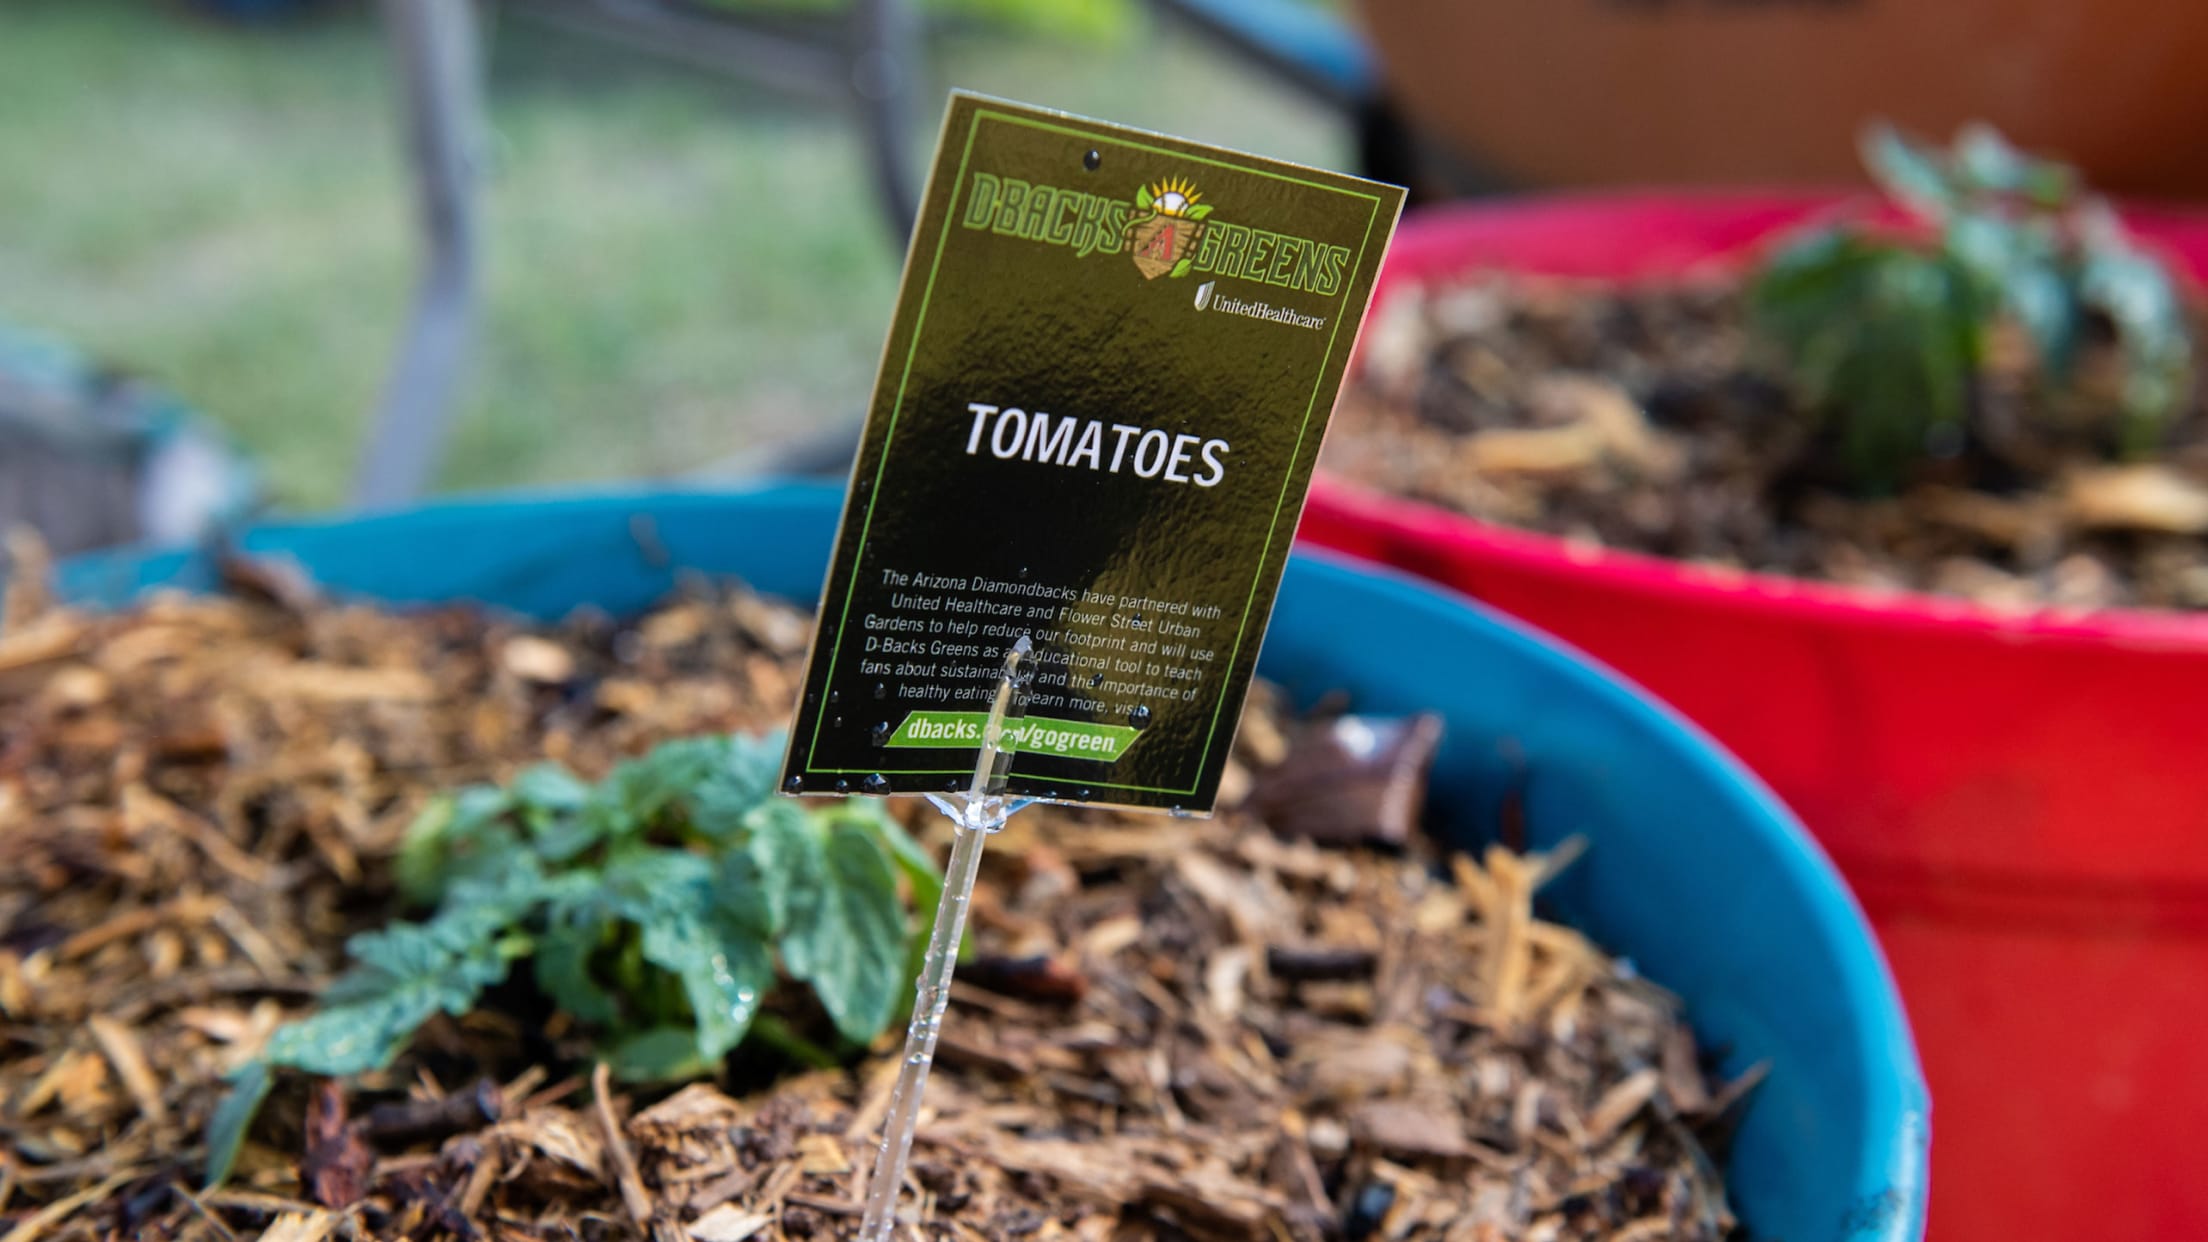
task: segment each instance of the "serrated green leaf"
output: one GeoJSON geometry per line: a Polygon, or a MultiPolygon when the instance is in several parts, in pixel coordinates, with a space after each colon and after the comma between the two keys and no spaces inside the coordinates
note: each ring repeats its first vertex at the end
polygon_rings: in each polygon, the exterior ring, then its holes
{"type": "Polygon", "coordinates": [[[809,909],[792,909],[791,922],[781,944],[785,966],[791,977],[810,984],[842,1035],[856,1043],[867,1044],[884,1028],[895,1008],[904,974],[908,938],[905,913],[897,899],[894,866],[878,837],[863,827],[846,822],[828,824],[823,855],[828,880],[809,909]]]}
{"type": "Polygon", "coordinates": [[[640,929],[642,958],[677,978],[696,1025],[695,1044],[699,1056],[715,1061],[740,1042],[774,980],[773,957],[768,941],[721,907],[715,867],[709,860],[681,849],[635,850],[608,863],[604,887],[613,906],[640,929]]]}
{"type": "Polygon", "coordinates": [[[636,833],[720,768],[728,743],[727,737],[709,737],[677,739],[660,744],[645,756],[619,764],[594,793],[593,804],[604,814],[610,836],[618,837],[636,833]]]}
{"type": "Polygon", "coordinates": [[[504,819],[512,805],[508,794],[494,786],[475,786],[450,797],[434,799],[410,825],[395,863],[400,890],[412,905],[434,905],[454,883],[494,876],[504,871],[521,844],[519,836],[504,819]]]}
{"type": "Polygon", "coordinates": [[[717,898],[720,910],[745,931],[771,944],[779,933],[773,922],[773,913],[766,896],[766,889],[758,863],[746,849],[734,849],[726,852],[720,860],[717,881],[717,898]]]}
{"type": "Polygon", "coordinates": [[[591,972],[591,959],[606,944],[613,931],[610,922],[580,911],[569,917],[556,916],[538,940],[532,962],[532,975],[538,987],[562,1010],[585,1023],[609,1027],[620,1020],[620,1008],[614,996],[591,972]]]}
{"type": "Polygon", "coordinates": [[[775,979],[773,956],[766,942],[748,933],[732,921],[685,911],[644,925],[642,947],[647,960],[678,975],[695,1022],[695,1041],[698,1053],[708,1061],[717,1061],[742,1041],[775,979]]]}
{"type": "Polygon", "coordinates": [[[516,776],[511,787],[512,801],[524,808],[553,812],[570,812],[578,810],[588,802],[591,792],[590,786],[556,763],[545,762],[531,766],[516,776]]]}
{"type": "Polygon", "coordinates": [[[531,818],[532,842],[538,856],[547,863],[568,863],[611,836],[616,817],[605,814],[602,808],[587,807],[579,811],[565,814],[543,814],[531,818]]]}
{"type": "Polygon", "coordinates": [[[2169,272],[2130,245],[2113,211],[2099,199],[2081,199],[2074,169],[2024,153],[1986,126],[1963,130],[1949,155],[1913,144],[1885,126],[1864,135],[1864,159],[1893,198],[1944,227],[1936,251],[1863,239],[1838,229],[1776,252],[1755,280],[1750,303],[1759,336],[1777,346],[1798,392],[1840,423],[1840,438],[1857,474],[1891,484],[1928,443],[1926,433],[1966,421],[1986,330],[1999,313],[2028,332],[2042,369],[2056,384],[2068,381],[2088,315],[2097,309],[2115,326],[2123,356],[2123,449],[2134,454],[2154,446],[2194,383],[2190,326],[2169,272]]]}
{"type": "Polygon", "coordinates": [[[755,736],[726,738],[714,765],[683,796],[691,826],[711,841],[727,841],[745,830],[747,815],[772,798],[785,742],[782,733],[755,736]]]}
{"type": "Polygon", "coordinates": [[[810,918],[828,881],[823,837],[818,823],[793,801],[775,800],[759,807],[750,820],[751,836],[745,847],[754,867],[756,890],[762,900],[769,933],[779,938],[810,918]]]}
{"type": "Polygon", "coordinates": [[[1138,186],[1135,198],[1135,205],[1140,210],[1150,210],[1154,205],[1154,198],[1148,186],[1138,186]]]}
{"type": "Polygon", "coordinates": [[[609,908],[623,917],[641,924],[665,904],[687,909],[705,898],[714,880],[714,865],[705,857],[684,849],[630,845],[608,859],[601,878],[603,896],[609,908]]]}
{"type": "Polygon", "coordinates": [[[912,838],[878,800],[848,802],[832,812],[832,818],[858,825],[875,836],[911,887],[913,910],[924,917],[933,912],[940,900],[943,884],[941,865],[931,853],[912,838]]]}
{"type": "Polygon", "coordinates": [[[608,1051],[608,1064],[613,1074],[624,1081],[648,1083],[670,1082],[710,1075],[718,1058],[702,1055],[697,1044],[697,1033],[693,1028],[663,1025],[620,1039],[608,1051]]]}
{"type": "Polygon", "coordinates": [[[229,1075],[230,1089],[215,1110],[210,1120],[206,1139],[205,1186],[211,1189],[226,1181],[234,1167],[242,1143],[272,1086],[269,1066],[261,1059],[247,1063],[229,1075]]]}
{"type": "Polygon", "coordinates": [[[454,797],[455,804],[451,831],[463,835],[506,814],[511,809],[512,799],[504,789],[490,785],[477,785],[461,789],[454,797]]]}
{"type": "Polygon", "coordinates": [[[283,1026],[271,1037],[265,1054],[270,1062],[329,1076],[351,1075],[385,1067],[402,1051],[420,1025],[440,1011],[458,1016],[471,1008],[482,991],[504,979],[508,963],[495,944],[485,944],[449,959],[433,972],[401,977],[375,972],[371,982],[357,982],[344,1001],[326,1005],[307,1019],[283,1026]]]}
{"type": "Polygon", "coordinates": [[[1922,457],[1933,429],[1965,418],[1989,300],[1973,272],[1951,256],[1842,233],[1810,238],[1777,254],[1751,289],[1750,312],[1759,332],[1778,343],[1806,402],[1838,421],[1842,450],[1859,482],[1874,489],[1894,487],[1909,464],[1922,457]]]}
{"type": "Polygon", "coordinates": [[[423,924],[401,924],[356,936],[347,945],[355,965],[325,990],[315,1014],[276,1030],[262,1055],[269,1063],[337,1077],[382,1068],[398,1055],[421,1024],[440,1011],[457,1016],[468,1011],[484,989],[505,979],[512,946],[507,933],[530,911],[542,890],[541,877],[526,866],[517,867],[497,884],[466,882],[454,884],[440,913],[423,924]]]}

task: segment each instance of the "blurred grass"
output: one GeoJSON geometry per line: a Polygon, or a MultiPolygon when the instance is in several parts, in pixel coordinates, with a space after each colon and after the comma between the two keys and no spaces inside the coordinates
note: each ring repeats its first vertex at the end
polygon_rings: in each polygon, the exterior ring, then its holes
{"type": "MultiPolygon", "coordinates": [[[[407,307],[416,252],[382,34],[364,7],[278,28],[226,28],[150,0],[0,0],[0,321],[65,338],[107,360],[150,375],[227,426],[265,465],[281,502],[306,509],[341,503],[407,307]]],[[[469,389],[445,456],[441,486],[459,489],[675,473],[861,410],[873,372],[901,258],[876,210],[855,131],[836,114],[557,34],[517,18],[510,3],[489,31],[492,164],[486,209],[487,316],[469,389]]],[[[1314,163],[1341,163],[1348,142],[1337,124],[1244,70],[1158,30],[1136,12],[1116,37],[1045,37],[970,30],[935,41],[931,78],[1314,163]]],[[[933,134],[938,93],[914,122],[916,149],[933,134]]]]}

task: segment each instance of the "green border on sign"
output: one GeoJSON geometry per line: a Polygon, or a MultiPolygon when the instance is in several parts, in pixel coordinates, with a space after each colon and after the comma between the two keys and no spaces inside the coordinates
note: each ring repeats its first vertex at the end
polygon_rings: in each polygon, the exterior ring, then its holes
{"type": "MultiPolygon", "coordinates": [[[[923,330],[943,251],[958,216],[957,203],[968,188],[967,169],[976,135],[983,120],[992,120],[1263,177],[1367,201],[1371,205],[1367,227],[1350,272],[1360,271],[1382,199],[1377,195],[1306,179],[1262,167],[1254,167],[1018,114],[979,107],[971,119],[917,312],[907,353],[885,431],[848,584],[823,685],[832,685],[850,608],[859,588],[859,575],[873,510],[890,457],[890,449],[923,330]]],[[[1225,669],[1235,667],[1278,528],[1278,523],[1325,376],[1334,358],[1343,316],[1338,308],[1276,500],[1276,505],[1225,669]]],[[[1093,780],[1060,780],[1056,783],[1161,794],[1193,794],[1201,784],[1232,678],[1222,678],[1205,743],[1197,758],[1194,782],[1184,789],[1093,780]]],[[[827,712],[816,713],[804,771],[846,775],[866,773],[907,776],[956,776],[971,773],[971,769],[826,768],[812,764],[827,712]]],[[[1355,282],[1345,283],[1339,299],[1345,305],[1355,282]]]]}

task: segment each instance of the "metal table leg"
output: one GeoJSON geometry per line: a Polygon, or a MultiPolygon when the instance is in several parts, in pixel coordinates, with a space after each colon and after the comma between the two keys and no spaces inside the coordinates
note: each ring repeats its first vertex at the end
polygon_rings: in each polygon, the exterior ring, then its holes
{"type": "Polygon", "coordinates": [[[422,235],[428,247],[410,321],[354,485],[354,504],[371,508],[404,503],[425,489],[439,460],[448,423],[464,376],[479,316],[477,175],[482,131],[481,70],[474,0],[383,0],[400,76],[408,155],[415,178],[422,235]]]}

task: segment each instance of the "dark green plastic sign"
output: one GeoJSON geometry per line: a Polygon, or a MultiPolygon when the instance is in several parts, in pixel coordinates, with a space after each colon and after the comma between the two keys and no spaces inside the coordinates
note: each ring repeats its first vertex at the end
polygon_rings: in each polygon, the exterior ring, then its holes
{"type": "Polygon", "coordinates": [[[1210,812],[1330,412],[1403,197],[1398,188],[1029,107],[954,94],[910,251],[828,578],[784,776],[788,792],[932,793],[965,788],[1004,654],[1023,634],[1035,647],[1010,790],[1028,797],[1210,812]]]}

